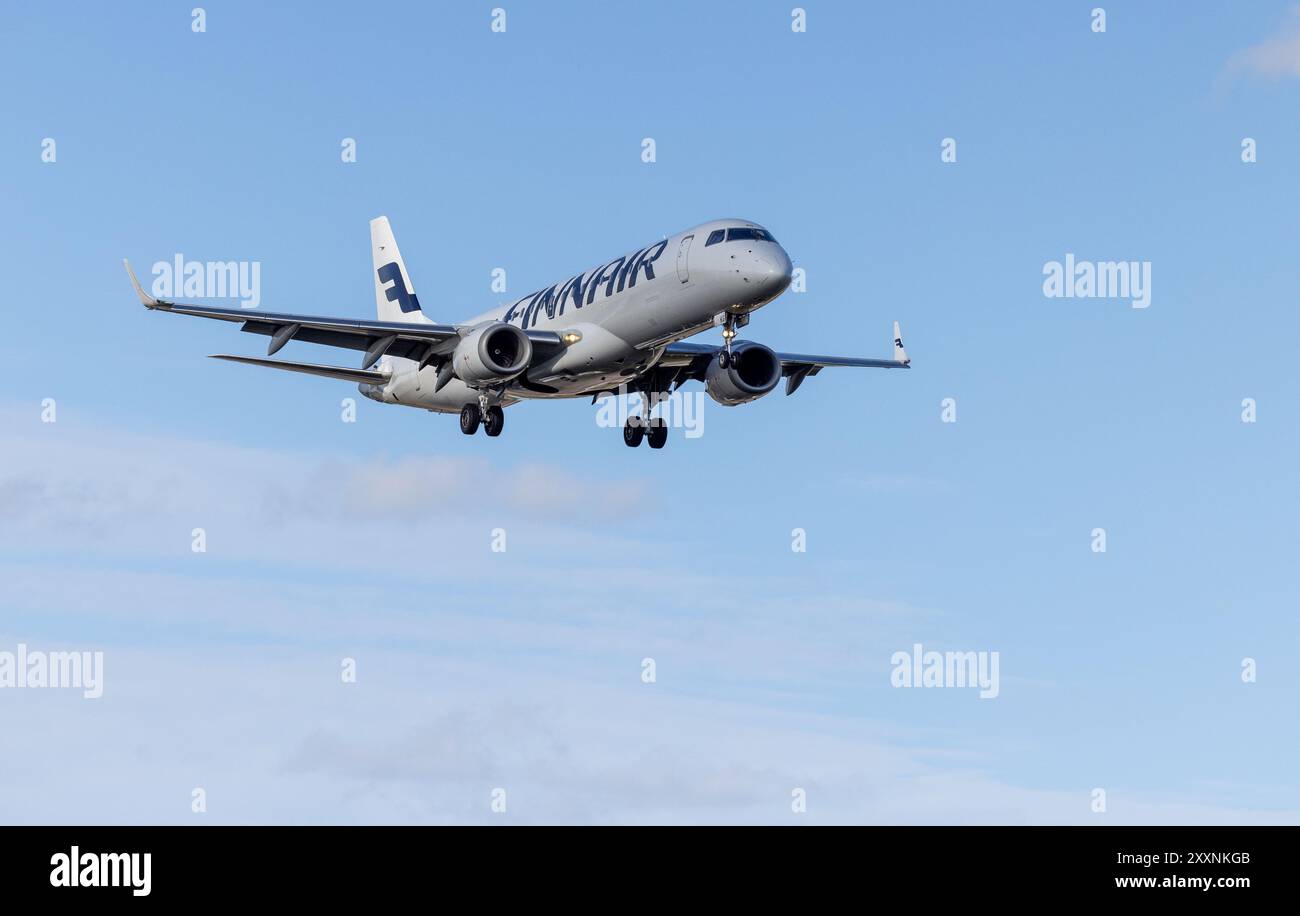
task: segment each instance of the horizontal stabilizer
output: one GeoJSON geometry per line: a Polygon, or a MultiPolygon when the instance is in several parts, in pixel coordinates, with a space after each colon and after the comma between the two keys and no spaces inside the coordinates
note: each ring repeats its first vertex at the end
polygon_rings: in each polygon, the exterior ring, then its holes
{"type": "Polygon", "coordinates": [[[339,367],[253,357],[230,355],[214,355],[210,358],[240,363],[262,366],[358,383],[382,385],[386,383],[390,376],[386,372],[339,367]]]}

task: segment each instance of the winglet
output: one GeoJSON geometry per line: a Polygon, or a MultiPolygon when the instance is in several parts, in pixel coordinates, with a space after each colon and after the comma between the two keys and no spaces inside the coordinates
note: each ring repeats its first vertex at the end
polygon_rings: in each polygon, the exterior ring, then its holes
{"type": "Polygon", "coordinates": [[[146,308],[153,309],[169,304],[157,299],[145,292],[136,275],[130,265],[128,260],[124,258],[123,263],[127,271],[136,292],[141,302],[146,308]]]}
{"type": "Polygon", "coordinates": [[[904,365],[910,365],[910,359],[906,354],[901,336],[900,325],[898,321],[894,321],[893,325],[894,345],[894,359],[904,365]]]}

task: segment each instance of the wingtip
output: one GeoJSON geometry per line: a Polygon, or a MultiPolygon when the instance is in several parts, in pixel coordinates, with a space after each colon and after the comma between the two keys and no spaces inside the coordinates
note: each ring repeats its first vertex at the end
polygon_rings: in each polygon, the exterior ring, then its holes
{"type": "Polygon", "coordinates": [[[142,304],[147,308],[153,309],[165,304],[164,302],[150,295],[144,290],[130,264],[128,259],[123,258],[123,264],[128,274],[135,291],[142,304]]]}

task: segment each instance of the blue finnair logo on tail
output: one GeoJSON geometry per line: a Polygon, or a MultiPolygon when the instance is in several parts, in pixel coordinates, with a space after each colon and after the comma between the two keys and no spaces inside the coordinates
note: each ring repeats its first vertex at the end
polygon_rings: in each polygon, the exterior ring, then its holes
{"type": "Polygon", "coordinates": [[[382,284],[392,281],[393,285],[385,290],[386,298],[390,301],[396,301],[399,305],[400,310],[405,313],[421,310],[417,296],[408,290],[403,279],[400,268],[395,261],[384,265],[378,269],[378,276],[382,284]]]}

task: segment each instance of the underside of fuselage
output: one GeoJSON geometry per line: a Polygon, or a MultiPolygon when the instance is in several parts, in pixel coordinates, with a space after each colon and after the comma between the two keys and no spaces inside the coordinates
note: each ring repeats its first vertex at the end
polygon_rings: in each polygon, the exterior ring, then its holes
{"type": "MultiPolygon", "coordinates": [[[[629,349],[629,355],[610,365],[593,371],[548,375],[538,379],[520,377],[503,386],[491,396],[492,402],[507,406],[525,400],[580,398],[603,392],[617,392],[621,386],[631,386],[654,365],[662,354],[662,348],[639,351],[629,349]]],[[[361,392],[373,400],[444,413],[459,413],[466,404],[477,403],[482,391],[454,378],[436,391],[436,371],[430,366],[418,371],[414,362],[402,360],[407,366],[394,365],[397,359],[388,363],[392,378],[386,385],[359,385],[361,392]]]]}

